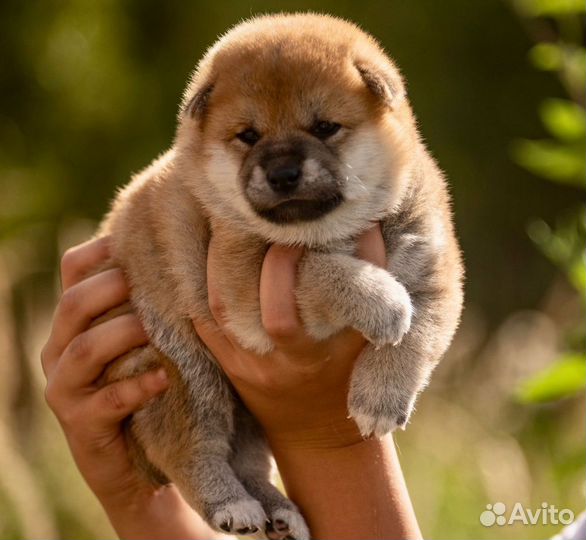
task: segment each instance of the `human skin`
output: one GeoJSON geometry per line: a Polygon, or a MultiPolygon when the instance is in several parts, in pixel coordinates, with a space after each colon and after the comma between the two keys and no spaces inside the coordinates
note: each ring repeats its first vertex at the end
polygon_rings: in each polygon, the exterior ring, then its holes
{"type": "MultiPolygon", "coordinates": [[[[208,259],[208,281],[210,308],[216,322],[193,321],[196,329],[217,359],[245,403],[264,428],[288,494],[298,504],[308,521],[314,538],[421,538],[390,435],[382,440],[363,440],[352,420],[347,418],[346,397],[351,368],[365,343],[361,335],[349,329],[324,342],[316,342],[304,334],[296,309],[294,296],[296,265],[303,250],[273,246],[266,255],[259,285],[263,325],[275,343],[275,350],[264,357],[242,349],[223,327],[222,297],[214,282],[215,246],[212,238],[208,259]]],[[[108,257],[108,239],[97,239],[67,251],[62,261],[63,294],[55,313],[53,329],[41,356],[47,380],[46,398],[61,424],[78,467],[104,508],[120,538],[226,538],[210,530],[203,520],[188,506],[174,486],[155,489],[141,477],[129,458],[122,430],[122,420],[168,386],[164,372],[149,373],[99,389],[95,383],[107,362],[148,340],[137,318],[130,313],[90,328],[93,318],[126,301],[129,291],[121,270],[113,269],[84,280],[87,272],[108,257]]],[[[377,226],[360,238],[357,256],[381,266],[385,263],[384,244],[377,226]]]]}

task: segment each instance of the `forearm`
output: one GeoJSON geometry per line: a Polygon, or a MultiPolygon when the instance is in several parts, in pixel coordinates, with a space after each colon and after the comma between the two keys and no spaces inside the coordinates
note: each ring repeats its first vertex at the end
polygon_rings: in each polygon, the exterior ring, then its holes
{"type": "Polygon", "coordinates": [[[213,531],[203,520],[182,498],[175,487],[166,487],[129,503],[120,504],[115,501],[101,502],[119,538],[126,540],[168,540],[177,539],[210,540],[219,539],[230,540],[231,537],[213,531]]]}
{"type": "Polygon", "coordinates": [[[400,467],[391,435],[381,440],[368,440],[338,449],[302,449],[276,445],[273,450],[287,493],[298,505],[308,521],[312,536],[317,539],[419,539],[421,536],[400,467]]]}

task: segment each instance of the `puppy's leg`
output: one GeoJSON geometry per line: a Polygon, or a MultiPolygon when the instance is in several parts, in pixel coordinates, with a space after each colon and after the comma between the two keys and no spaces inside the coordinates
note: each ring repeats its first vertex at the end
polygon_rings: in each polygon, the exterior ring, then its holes
{"type": "MultiPolygon", "coordinates": [[[[141,355],[151,354],[151,363],[164,365],[170,377],[170,385],[167,391],[153,400],[133,416],[129,426],[131,435],[144,450],[144,454],[153,467],[141,468],[150,472],[159,471],[178,487],[186,501],[215,529],[236,534],[252,534],[265,529],[266,516],[261,504],[250,495],[238,479],[229,463],[231,452],[230,440],[233,429],[233,398],[230,390],[218,367],[210,361],[201,348],[194,354],[188,368],[171,361],[152,347],[147,347],[141,355]]],[[[160,477],[152,479],[160,482],[160,477]]]]}
{"type": "Polygon", "coordinates": [[[234,453],[230,463],[248,492],[261,503],[266,513],[268,520],[265,532],[270,540],[281,540],[287,538],[298,540],[310,540],[309,532],[304,520],[294,503],[288,499],[270,482],[271,472],[270,452],[263,433],[259,425],[241,403],[237,403],[235,413],[235,429],[232,444],[234,453]]]}
{"type": "Polygon", "coordinates": [[[417,394],[425,387],[433,367],[432,363],[422,357],[423,352],[417,348],[408,334],[399,346],[387,345],[377,350],[372,344],[367,345],[360,356],[352,374],[348,399],[348,408],[350,415],[355,421],[364,437],[374,435],[379,437],[399,427],[404,428],[411,414],[417,394]]]}
{"type": "Polygon", "coordinates": [[[345,254],[333,253],[308,252],[299,263],[299,280],[296,296],[303,321],[308,332],[317,339],[324,339],[345,327],[351,326],[359,331],[372,343],[378,347],[388,344],[398,344],[410,328],[412,313],[411,300],[405,288],[388,271],[345,254]]]}
{"type": "Polygon", "coordinates": [[[309,252],[300,263],[297,298],[303,320],[309,333],[320,340],[349,325],[361,332],[371,344],[365,348],[352,376],[348,410],[365,437],[373,433],[379,436],[406,423],[412,409],[417,392],[423,388],[430,372],[428,356],[416,344],[419,331],[411,325],[413,309],[410,297],[405,288],[387,271],[347,255],[309,252]]]}

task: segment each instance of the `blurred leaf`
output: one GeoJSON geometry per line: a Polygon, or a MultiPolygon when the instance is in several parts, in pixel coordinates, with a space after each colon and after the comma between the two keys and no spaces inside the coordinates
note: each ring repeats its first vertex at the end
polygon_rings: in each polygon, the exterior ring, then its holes
{"type": "Polygon", "coordinates": [[[567,100],[550,98],[544,101],[540,108],[540,114],[542,121],[547,129],[555,136],[560,139],[568,141],[575,141],[584,138],[586,131],[586,121],[585,112],[583,108],[577,104],[567,100]]]}
{"type": "Polygon", "coordinates": [[[581,13],[586,11],[586,7],[583,0],[518,0],[518,4],[522,11],[528,16],[556,16],[581,13]]]}
{"type": "Polygon", "coordinates": [[[576,260],[568,269],[568,276],[572,284],[581,294],[583,299],[586,292],[586,258],[583,253],[582,258],[576,260]]]}
{"type": "Polygon", "coordinates": [[[586,49],[583,47],[564,46],[563,67],[567,81],[570,85],[575,86],[580,94],[583,95],[586,82],[586,49]]]}
{"type": "Polygon", "coordinates": [[[513,143],[511,150],[513,159],[520,165],[535,174],[558,182],[572,185],[578,187],[584,187],[586,174],[585,149],[583,144],[568,145],[549,140],[534,141],[530,140],[518,140],[513,143]]]}
{"type": "Polygon", "coordinates": [[[554,364],[523,383],[517,391],[517,399],[524,403],[541,403],[574,396],[586,387],[586,363],[584,355],[576,353],[569,353],[561,358],[554,364]]]}
{"type": "Polygon", "coordinates": [[[531,63],[537,68],[544,71],[552,71],[561,69],[563,67],[564,51],[560,45],[549,43],[538,43],[530,49],[529,56],[531,63]]]}
{"type": "Polygon", "coordinates": [[[586,282],[586,268],[584,264],[584,246],[586,239],[585,211],[583,207],[578,214],[557,224],[555,231],[543,220],[536,220],[530,223],[527,229],[528,234],[532,241],[537,245],[544,255],[560,268],[565,271],[570,281],[579,292],[585,292],[586,282]]]}

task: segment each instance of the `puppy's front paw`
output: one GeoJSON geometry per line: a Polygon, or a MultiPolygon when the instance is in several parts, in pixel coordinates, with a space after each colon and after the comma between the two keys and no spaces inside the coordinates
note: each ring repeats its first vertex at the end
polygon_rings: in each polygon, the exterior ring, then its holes
{"type": "Polygon", "coordinates": [[[405,429],[408,417],[401,413],[391,416],[377,415],[373,415],[365,413],[356,412],[351,414],[359,429],[361,434],[365,439],[374,436],[378,438],[382,437],[388,433],[395,431],[398,428],[405,429]]]}
{"type": "Polygon", "coordinates": [[[411,300],[405,288],[387,273],[381,270],[381,285],[379,290],[374,291],[368,305],[362,310],[353,326],[363,334],[365,338],[377,348],[387,345],[398,345],[410,328],[413,311],[411,300]]]}
{"type": "Polygon", "coordinates": [[[228,533],[242,535],[255,534],[264,529],[267,520],[265,512],[259,502],[253,499],[243,499],[227,504],[215,512],[212,518],[213,525],[218,529],[228,533]]]}
{"type": "Polygon", "coordinates": [[[349,402],[348,406],[350,417],[354,419],[363,437],[368,438],[372,436],[381,437],[390,432],[394,431],[398,428],[405,429],[407,423],[412,412],[415,399],[415,395],[408,396],[394,388],[387,388],[384,396],[375,397],[351,390],[349,397],[349,402]]]}

